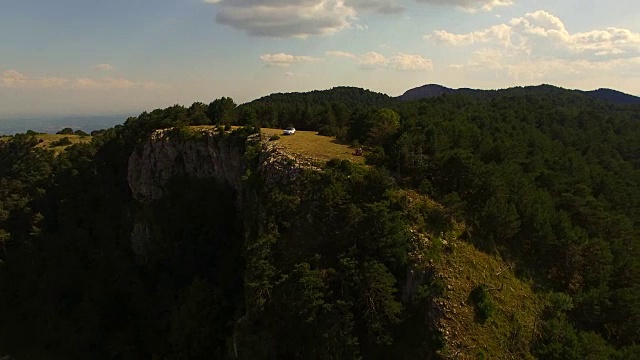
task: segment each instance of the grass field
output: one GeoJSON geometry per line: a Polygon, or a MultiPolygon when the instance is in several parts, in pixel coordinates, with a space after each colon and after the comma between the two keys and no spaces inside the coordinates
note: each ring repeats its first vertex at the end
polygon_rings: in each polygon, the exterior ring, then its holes
{"type": "MultiPolygon", "coordinates": [[[[62,151],[70,145],[52,147],[51,145],[55,142],[65,137],[67,137],[71,142],[73,144],[91,141],[92,137],[88,136],[82,137],[78,135],[69,135],[47,134],[39,134],[35,135],[39,142],[37,147],[54,150],[58,152],[62,151]]],[[[1,140],[8,139],[8,137],[4,137],[0,139],[1,140]]]]}
{"type": "MultiPolygon", "coordinates": [[[[364,163],[365,160],[363,156],[354,156],[355,149],[348,144],[338,141],[335,137],[331,137],[318,135],[316,131],[298,131],[293,135],[283,135],[283,129],[262,128],[260,132],[269,137],[277,135],[281,138],[276,140],[278,144],[290,151],[304,156],[310,158],[322,161],[327,161],[335,158],[343,160],[349,160],[355,163],[364,163]]],[[[214,126],[193,126],[194,129],[210,129],[215,128],[214,126]]],[[[238,126],[232,126],[233,130],[239,128],[238,126]]]]}
{"type": "Polygon", "coordinates": [[[326,161],[336,158],[343,160],[349,160],[355,163],[364,163],[364,156],[354,156],[355,149],[346,144],[339,141],[336,138],[318,135],[316,131],[298,131],[293,135],[283,135],[283,130],[279,129],[261,128],[262,133],[270,136],[277,135],[281,138],[276,141],[281,145],[291,151],[311,158],[326,161]]]}

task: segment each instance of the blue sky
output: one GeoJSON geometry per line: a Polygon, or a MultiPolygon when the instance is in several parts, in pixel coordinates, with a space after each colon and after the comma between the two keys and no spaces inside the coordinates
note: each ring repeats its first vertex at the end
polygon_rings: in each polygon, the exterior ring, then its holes
{"type": "Polygon", "coordinates": [[[188,105],[195,101],[209,102],[221,96],[230,96],[241,103],[275,92],[305,91],[345,85],[362,87],[396,96],[410,88],[431,82],[453,87],[495,88],[546,83],[572,88],[589,89],[609,87],[640,96],[640,3],[632,0],[589,1],[585,0],[166,0],[21,0],[2,3],[0,14],[0,117],[43,115],[98,114],[142,111],[178,103],[188,105]]]}

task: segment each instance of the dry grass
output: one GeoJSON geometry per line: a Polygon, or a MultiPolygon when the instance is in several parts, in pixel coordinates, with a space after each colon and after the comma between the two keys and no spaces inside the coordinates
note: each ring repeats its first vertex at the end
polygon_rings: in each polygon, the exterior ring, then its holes
{"type": "Polygon", "coordinates": [[[61,146],[51,147],[51,144],[65,137],[66,137],[70,140],[72,144],[90,142],[92,138],[91,136],[86,136],[82,137],[78,135],[70,135],[48,134],[40,134],[35,136],[40,140],[38,141],[43,140],[36,146],[43,148],[52,149],[58,152],[62,151],[70,145],[65,146],[61,146]]]}
{"type": "Polygon", "coordinates": [[[364,157],[354,155],[355,150],[348,145],[337,140],[337,138],[318,135],[316,131],[298,131],[293,135],[283,135],[283,129],[276,129],[264,128],[260,131],[269,136],[277,135],[281,137],[276,141],[284,147],[291,151],[302,155],[308,157],[324,161],[327,161],[335,158],[343,160],[349,160],[355,163],[364,163],[364,157]]]}
{"type": "MultiPolygon", "coordinates": [[[[39,134],[34,136],[39,140],[37,147],[47,149],[52,149],[57,153],[62,151],[70,145],[65,146],[61,146],[51,147],[51,144],[65,137],[69,138],[72,144],[90,142],[92,138],[91,136],[82,137],[78,135],[70,135],[48,134],[39,134]]],[[[1,137],[0,140],[8,140],[10,137],[1,137]]]]}
{"type": "Polygon", "coordinates": [[[441,262],[436,265],[437,273],[441,276],[446,288],[444,296],[436,301],[442,301],[445,314],[440,320],[440,326],[445,329],[446,347],[443,352],[445,356],[457,356],[462,359],[473,359],[482,351],[488,359],[529,359],[528,348],[532,342],[537,320],[541,309],[541,303],[528,284],[516,278],[513,272],[504,261],[496,256],[486,254],[476,249],[470,244],[460,241],[453,241],[454,249],[451,254],[446,254],[441,262]],[[495,305],[495,313],[483,324],[476,319],[473,303],[469,299],[470,294],[475,287],[482,284],[487,285],[495,305]]]}
{"type": "MultiPolygon", "coordinates": [[[[363,156],[358,156],[354,155],[355,149],[348,144],[338,141],[335,137],[331,137],[318,135],[316,131],[298,131],[293,135],[283,135],[283,129],[262,128],[260,132],[269,137],[276,135],[281,138],[277,140],[277,143],[293,153],[302,155],[306,157],[322,161],[327,161],[335,158],[343,160],[349,160],[355,163],[364,163],[365,160],[363,156]]],[[[192,128],[200,130],[216,128],[213,126],[193,126],[192,128]]],[[[233,130],[239,128],[238,126],[233,126],[233,130]]]]}

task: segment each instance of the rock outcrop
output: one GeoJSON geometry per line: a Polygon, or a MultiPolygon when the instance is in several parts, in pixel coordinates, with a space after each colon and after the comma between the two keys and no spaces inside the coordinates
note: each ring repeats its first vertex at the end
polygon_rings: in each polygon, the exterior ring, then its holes
{"type": "Polygon", "coordinates": [[[214,179],[228,185],[240,195],[242,191],[242,179],[247,169],[245,149],[254,146],[260,148],[258,171],[267,182],[285,182],[296,178],[304,168],[317,168],[312,160],[287,152],[275,143],[256,134],[244,139],[230,135],[222,136],[214,130],[206,129],[192,138],[173,136],[171,130],[159,130],[154,132],[142,148],[136,151],[130,156],[128,166],[128,182],[134,198],[140,202],[147,203],[161,198],[165,195],[167,183],[176,176],[185,176],[200,179],[214,179]]]}

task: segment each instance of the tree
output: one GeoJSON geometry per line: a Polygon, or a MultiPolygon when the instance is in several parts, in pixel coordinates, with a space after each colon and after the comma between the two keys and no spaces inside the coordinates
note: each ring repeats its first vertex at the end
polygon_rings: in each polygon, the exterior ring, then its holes
{"type": "Polygon", "coordinates": [[[237,112],[237,106],[231,97],[222,97],[211,102],[208,109],[207,114],[212,123],[217,124],[236,124],[238,115],[237,112]]]}
{"type": "Polygon", "coordinates": [[[68,127],[65,128],[57,132],[56,134],[69,135],[73,135],[74,133],[73,129],[68,127]]]}
{"type": "Polygon", "coordinates": [[[383,145],[394,135],[396,134],[400,126],[400,116],[395,111],[388,109],[379,109],[374,115],[372,119],[372,127],[368,134],[368,144],[372,146],[383,145]]]}

